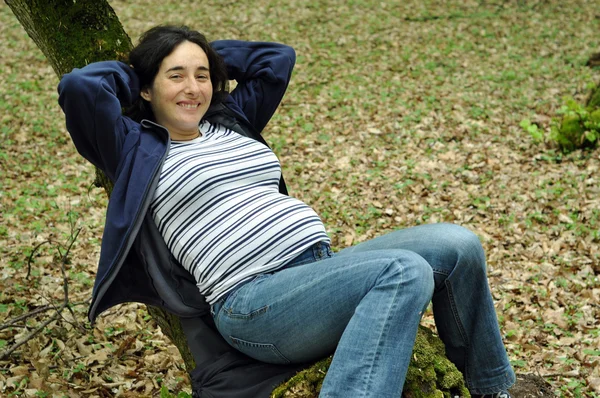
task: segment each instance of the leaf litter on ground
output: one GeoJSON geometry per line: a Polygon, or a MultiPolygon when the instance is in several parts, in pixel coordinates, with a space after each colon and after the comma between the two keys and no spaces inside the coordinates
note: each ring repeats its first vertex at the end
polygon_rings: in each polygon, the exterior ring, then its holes
{"type": "MultiPolygon", "coordinates": [[[[599,150],[562,154],[546,142],[540,143],[519,125],[526,118],[546,133],[565,95],[583,102],[591,85],[600,83],[600,70],[585,66],[590,55],[599,49],[600,16],[596,1],[424,1],[388,2],[325,0],[314,2],[264,0],[194,5],[171,0],[115,1],[110,2],[133,39],[157,23],[185,23],[206,33],[210,39],[229,38],[286,42],[296,48],[298,60],[288,92],[264,134],[280,158],[291,193],[314,207],[324,220],[336,250],[397,228],[433,222],[453,222],[470,228],[480,236],[487,253],[490,284],[510,359],[518,372],[545,375],[556,395],[568,397],[600,397],[600,281],[600,203],[597,177],[600,163],[599,150]]],[[[0,4],[0,42],[4,45],[0,77],[2,119],[0,157],[0,323],[45,305],[58,306],[63,298],[61,258],[74,227],[82,229],[65,265],[73,314],[67,311],[0,364],[0,395],[69,397],[158,396],[162,385],[171,391],[190,390],[180,356],[148,315],[144,305],[128,304],[108,310],[93,327],[85,320],[98,257],[106,200],[102,191],[92,187],[93,170],[76,152],[65,129],[56,94],[57,77],[5,4],[0,4]],[[28,257],[32,258],[30,277],[26,279],[28,257]]],[[[47,311],[0,331],[0,351],[10,346],[53,314],[47,311]]],[[[430,312],[422,323],[434,327],[430,312]]]]}

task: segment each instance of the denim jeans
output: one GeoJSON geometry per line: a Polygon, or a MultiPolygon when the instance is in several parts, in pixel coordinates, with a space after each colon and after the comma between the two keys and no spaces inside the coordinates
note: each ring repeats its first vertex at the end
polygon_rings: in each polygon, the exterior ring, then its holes
{"type": "Polygon", "coordinates": [[[515,380],[501,337],[487,279],[484,253],[478,237],[467,229],[451,224],[431,224],[396,231],[343,250],[335,254],[324,244],[316,244],[282,269],[270,274],[263,274],[244,284],[213,305],[212,310],[217,328],[227,342],[245,354],[262,361],[281,364],[310,362],[335,353],[319,397],[346,397],[400,398],[419,322],[426,307],[432,300],[435,321],[440,336],[445,345],[448,358],[463,372],[468,389],[475,394],[496,393],[511,386],[515,380]]]}

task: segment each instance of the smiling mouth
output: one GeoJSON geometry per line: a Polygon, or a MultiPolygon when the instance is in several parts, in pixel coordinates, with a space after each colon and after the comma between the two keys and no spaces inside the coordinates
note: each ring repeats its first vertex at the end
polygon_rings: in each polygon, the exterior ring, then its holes
{"type": "Polygon", "coordinates": [[[191,104],[179,103],[177,105],[186,109],[195,109],[199,107],[200,106],[199,102],[198,104],[191,104]]]}

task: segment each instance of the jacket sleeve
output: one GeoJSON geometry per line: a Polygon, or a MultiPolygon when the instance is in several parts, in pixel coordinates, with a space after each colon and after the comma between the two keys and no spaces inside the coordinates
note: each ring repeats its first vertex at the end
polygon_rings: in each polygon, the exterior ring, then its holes
{"type": "Polygon", "coordinates": [[[122,107],[130,104],[139,94],[138,79],[135,73],[130,67],[123,63],[115,61],[104,61],[90,64],[80,69],[75,69],[71,72],[63,76],[58,86],[59,103],[65,114],[66,120],[66,126],[79,153],[93,164],[103,170],[113,181],[117,169],[128,124],[132,124],[131,120],[122,116],[122,107]]]}
{"type": "Polygon", "coordinates": [[[232,40],[222,40],[211,43],[213,47],[223,58],[226,64],[229,78],[237,81],[237,85],[231,94],[234,101],[241,109],[248,120],[257,131],[262,131],[276,110],[287,88],[295,62],[295,51],[290,47],[282,44],[262,42],[251,42],[232,40]]]}

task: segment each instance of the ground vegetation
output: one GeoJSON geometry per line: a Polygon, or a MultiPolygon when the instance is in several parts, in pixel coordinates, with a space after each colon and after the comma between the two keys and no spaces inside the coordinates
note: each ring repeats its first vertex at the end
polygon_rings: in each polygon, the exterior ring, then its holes
{"type": "MultiPolygon", "coordinates": [[[[565,154],[549,140],[538,140],[520,124],[527,119],[547,136],[566,96],[583,105],[600,80],[600,72],[589,59],[599,48],[600,15],[595,1],[424,1],[388,2],[323,0],[193,3],[168,0],[110,1],[131,38],[157,23],[186,23],[205,32],[209,37],[278,41],[294,45],[299,58],[287,95],[264,134],[281,159],[291,192],[321,213],[337,249],[397,228],[432,222],[454,222],[470,228],[479,235],[488,254],[490,283],[511,361],[518,372],[539,374],[551,383],[553,393],[567,397],[596,397],[600,395],[600,204],[598,182],[599,150],[579,149],[565,154]]],[[[64,120],[57,101],[55,71],[3,2],[0,6],[0,94],[0,351],[9,348],[49,320],[40,332],[0,362],[0,394],[8,396],[63,397],[151,396],[188,389],[181,357],[157,327],[144,306],[131,304],[113,308],[92,329],[85,321],[97,258],[107,198],[94,184],[94,169],[77,155],[64,128],[64,120]],[[34,310],[33,316],[8,325],[8,321],[34,310]]],[[[434,327],[430,312],[422,324],[434,327]]]]}

